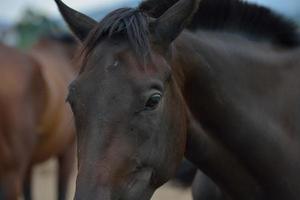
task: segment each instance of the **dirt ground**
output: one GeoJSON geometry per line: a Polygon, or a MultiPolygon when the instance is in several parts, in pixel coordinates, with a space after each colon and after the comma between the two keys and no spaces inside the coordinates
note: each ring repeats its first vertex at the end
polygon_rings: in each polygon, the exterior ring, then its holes
{"type": "MultiPolygon", "coordinates": [[[[56,172],[55,174],[56,167],[56,163],[52,160],[42,164],[35,168],[34,178],[33,183],[33,194],[35,200],[56,200],[55,196],[56,188],[56,172]]],[[[167,184],[159,189],[153,196],[152,200],[191,200],[190,190],[179,190],[167,184]]],[[[68,198],[70,200],[74,199],[73,198],[74,190],[75,176],[75,172],[71,182],[68,198]]]]}

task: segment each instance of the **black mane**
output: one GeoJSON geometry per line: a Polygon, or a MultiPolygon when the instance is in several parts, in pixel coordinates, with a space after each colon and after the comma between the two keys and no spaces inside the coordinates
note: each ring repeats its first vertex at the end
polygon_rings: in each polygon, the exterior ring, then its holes
{"type": "MultiPolygon", "coordinates": [[[[188,28],[193,31],[198,30],[196,29],[235,32],[241,33],[252,39],[268,41],[277,45],[289,47],[294,47],[299,45],[300,41],[296,25],[292,22],[267,8],[246,2],[239,0],[202,0],[199,8],[192,20],[188,28]]],[[[162,15],[166,10],[179,0],[146,0],[140,4],[140,9],[147,13],[151,16],[156,18],[162,15]]]]}
{"type": "Polygon", "coordinates": [[[124,36],[128,38],[130,44],[135,51],[135,53],[144,59],[149,55],[150,49],[149,43],[148,24],[148,17],[137,9],[129,8],[120,8],[110,13],[99,22],[98,24],[91,32],[84,43],[83,50],[86,58],[97,44],[105,37],[120,37],[118,36],[124,37],[124,36]]]}

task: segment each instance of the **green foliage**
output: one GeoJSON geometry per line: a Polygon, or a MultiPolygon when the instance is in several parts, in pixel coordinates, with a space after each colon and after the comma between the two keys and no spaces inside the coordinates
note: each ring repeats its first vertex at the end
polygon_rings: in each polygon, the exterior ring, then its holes
{"type": "Polygon", "coordinates": [[[36,10],[27,9],[24,13],[22,18],[21,19],[16,25],[16,31],[18,34],[18,46],[21,48],[27,48],[31,46],[40,36],[58,32],[62,31],[61,30],[61,28],[53,21],[48,18],[42,13],[35,11],[36,10]]]}

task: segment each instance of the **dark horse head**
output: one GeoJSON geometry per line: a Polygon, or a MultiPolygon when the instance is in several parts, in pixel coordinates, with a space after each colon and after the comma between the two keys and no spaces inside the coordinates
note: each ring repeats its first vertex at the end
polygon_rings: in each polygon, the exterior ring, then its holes
{"type": "Polygon", "coordinates": [[[168,60],[172,55],[172,42],[181,32],[198,7],[198,0],[180,0],[160,17],[155,19],[149,17],[139,9],[122,8],[110,13],[99,23],[88,17],[68,7],[60,1],[56,0],[62,15],[72,31],[82,43],[81,72],[75,81],[70,86],[68,101],[71,105],[74,113],[77,130],[78,146],[78,173],[75,199],[131,200],[150,199],[154,191],[173,176],[183,157],[185,146],[186,124],[186,108],[177,80],[181,74],[174,74],[168,60]]]}

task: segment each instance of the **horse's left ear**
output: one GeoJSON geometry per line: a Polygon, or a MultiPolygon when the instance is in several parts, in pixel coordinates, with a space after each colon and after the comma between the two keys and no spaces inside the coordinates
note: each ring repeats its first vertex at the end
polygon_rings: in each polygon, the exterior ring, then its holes
{"type": "Polygon", "coordinates": [[[61,14],[71,30],[80,41],[84,41],[91,30],[97,25],[97,21],[71,8],[66,5],[60,0],[55,0],[61,14]]]}
{"type": "Polygon", "coordinates": [[[198,10],[199,4],[201,0],[181,0],[176,3],[157,19],[153,22],[152,21],[151,28],[153,33],[156,40],[165,45],[170,45],[173,40],[179,35],[186,26],[193,16],[196,11],[198,10]]]}

